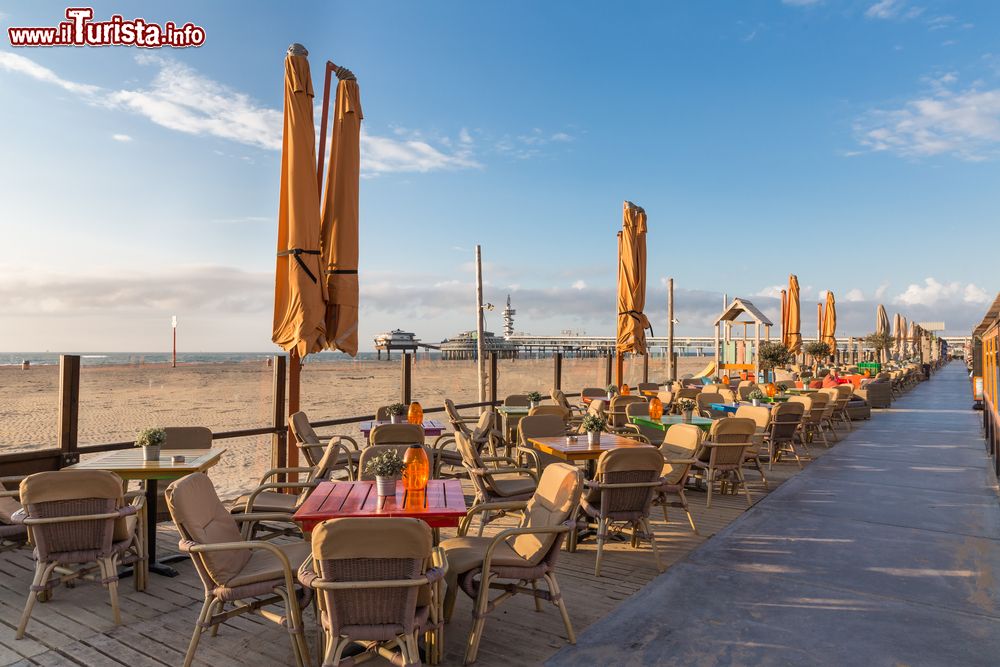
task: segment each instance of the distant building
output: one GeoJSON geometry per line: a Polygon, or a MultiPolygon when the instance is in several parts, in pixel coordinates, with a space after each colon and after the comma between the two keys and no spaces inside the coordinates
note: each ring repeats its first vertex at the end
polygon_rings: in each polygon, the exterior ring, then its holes
{"type": "Polygon", "coordinates": [[[509,339],[514,333],[514,315],[516,314],[516,310],[511,307],[511,299],[508,293],[507,298],[506,306],[502,314],[504,323],[504,338],[509,339]]]}
{"type": "Polygon", "coordinates": [[[374,338],[374,342],[378,358],[381,359],[381,353],[384,349],[387,353],[387,358],[391,358],[391,350],[397,350],[408,352],[416,352],[419,346],[423,346],[413,333],[396,329],[386,333],[377,334],[374,338]]]}
{"type": "MultiPolygon", "coordinates": [[[[449,360],[468,360],[476,358],[477,348],[476,331],[464,331],[449,339],[445,339],[440,346],[442,359],[449,360]]],[[[518,345],[497,336],[492,332],[486,331],[484,335],[484,348],[487,354],[491,352],[497,352],[499,357],[511,359],[517,357],[518,345]]]]}

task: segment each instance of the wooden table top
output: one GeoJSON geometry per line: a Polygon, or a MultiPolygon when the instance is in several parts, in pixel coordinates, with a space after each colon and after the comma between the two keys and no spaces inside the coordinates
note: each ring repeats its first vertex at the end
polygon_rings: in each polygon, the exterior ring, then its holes
{"type": "Polygon", "coordinates": [[[529,442],[541,451],[564,459],[568,461],[591,460],[597,459],[605,452],[620,448],[641,447],[648,447],[648,444],[615,434],[602,433],[600,443],[592,446],[588,442],[586,434],[579,435],[575,442],[568,442],[565,436],[530,438],[529,442]]]}
{"type": "Polygon", "coordinates": [[[303,530],[309,531],[322,521],[335,518],[407,517],[423,519],[432,528],[457,527],[466,514],[467,508],[460,481],[454,479],[442,480],[430,480],[424,493],[406,492],[401,481],[397,481],[396,496],[379,497],[377,493],[375,481],[327,482],[320,483],[295,513],[294,520],[302,526],[303,530]]]}
{"type": "Polygon", "coordinates": [[[648,417],[636,416],[629,418],[634,423],[660,429],[665,431],[671,425],[684,423],[690,423],[706,431],[710,430],[711,426],[716,420],[695,415],[692,415],[691,422],[685,422],[682,415],[663,415],[659,421],[654,420],[648,417]]]}
{"type": "Polygon", "coordinates": [[[530,406],[501,406],[496,409],[502,414],[507,415],[527,415],[531,409],[530,406]]]}
{"type": "Polygon", "coordinates": [[[161,479],[177,479],[193,472],[203,472],[218,463],[225,449],[161,449],[159,461],[144,461],[142,448],[131,448],[104,453],[68,467],[74,469],[113,471],[124,479],[144,480],[161,479]],[[185,461],[181,463],[173,463],[172,456],[185,456],[185,461]]]}
{"type": "MultiPolygon", "coordinates": [[[[433,420],[424,420],[422,424],[426,436],[440,436],[446,426],[441,421],[433,420]]],[[[360,430],[367,439],[374,426],[387,424],[391,424],[391,421],[365,421],[360,423],[360,430]]],[[[409,423],[404,421],[403,423],[409,423]]]]}

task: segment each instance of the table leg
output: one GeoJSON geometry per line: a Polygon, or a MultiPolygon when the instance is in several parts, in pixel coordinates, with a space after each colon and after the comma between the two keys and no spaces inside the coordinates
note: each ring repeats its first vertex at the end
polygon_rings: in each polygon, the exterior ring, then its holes
{"type": "MultiPolygon", "coordinates": [[[[145,487],[147,522],[147,535],[146,546],[149,571],[163,576],[172,577],[178,576],[177,570],[157,560],[157,535],[156,524],[158,509],[158,485],[157,480],[145,480],[145,487]]],[[[170,557],[170,561],[182,560],[187,556],[170,557]]]]}

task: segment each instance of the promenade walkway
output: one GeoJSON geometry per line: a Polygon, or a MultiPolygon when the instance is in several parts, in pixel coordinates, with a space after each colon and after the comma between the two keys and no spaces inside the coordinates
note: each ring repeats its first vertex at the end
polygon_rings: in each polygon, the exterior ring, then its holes
{"type": "Polygon", "coordinates": [[[577,645],[563,648],[545,664],[555,667],[589,664],[756,665],[1000,665],[1000,505],[982,439],[979,415],[970,410],[969,382],[963,365],[953,362],[881,413],[666,572],[583,632],[577,645]]]}

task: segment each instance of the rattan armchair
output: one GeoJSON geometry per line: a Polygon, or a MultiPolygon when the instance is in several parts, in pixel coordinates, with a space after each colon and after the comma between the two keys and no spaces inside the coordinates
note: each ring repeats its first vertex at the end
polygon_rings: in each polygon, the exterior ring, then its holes
{"type": "Polygon", "coordinates": [[[623,524],[631,529],[631,545],[637,547],[640,539],[648,539],[658,570],[663,571],[653,531],[648,520],[652,502],[662,484],[661,476],[664,460],[659,450],[649,447],[617,449],[605,452],[598,458],[594,480],[585,481],[585,492],[581,500],[582,514],[597,522],[597,553],[595,565],[595,576],[600,576],[605,542],[612,524],[623,524]]]}
{"type": "MultiPolygon", "coordinates": [[[[315,466],[323,456],[326,448],[321,438],[312,427],[305,412],[300,411],[290,415],[288,422],[289,430],[305,460],[310,466],[315,466]]],[[[327,444],[334,443],[342,445],[343,455],[334,462],[334,468],[341,468],[347,471],[348,479],[352,479],[356,477],[357,462],[360,457],[360,447],[354,438],[343,435],[328,436],[327,444]]]]}
{"type": "Polygon", "coordinates": [[[741,485],[745,493],[748,507],[753,503],[743,473],[746,449],[752,446],[752,438],[756,430],[756,424],[751,419],[731,417],[714,422],[709,433],[708,440],[704,442],[693,466],[703,472],[707,485],[706,509],[710,507],[716,481],[721,483],[720,491],[725,492],[727,483],[732,485],[733,493],[741,485]]]}
{"type": "Polygon", "coordinates": [[[432,530],[420,519],[387,517],[334,519],[320,523],[312,532],[312,555],[299,569],[298,580],[315,593],[321,640],[319,649],[324,667],[342,665],[344,649],[354,642],[366,642],[370,653],[378,652],[394,664],[421,665],[418,637],[424,634],[428,663],[437,664],[441,659],[443,632],[443,599],[442,580],[449,568],[443,549],[432,547],[432,530]]]}
{"type": "MultiPolygon", "coordinates": [[[[483,457],[464,434],[456,433],[457,444],[475,491],[475,505],[503,501],[528,500],[537,488],[538,482],[538,469],[520,467],[513,458],[500,456],[483,457]]],[[[480,536],[485,526],[493,518],[489,511],[482,513],[479,531],[480,536]]]]}
{"type": "Polygon", "coordinates": [[[541,611],[541,600],[549,600],[560,610],[569,643],[575,643],[575,636],[566,606],[555,575],[556,564],[562,542],[575,527],[581,495],[583,478],[579,470],[565,463],[556,463],[546,468],[535,492],[529,501],[489,503],[473,506],[460,527],[458,537],[441,542],[449,564],[445,602],[445,619],[451,618],[458,589],[462,589],[473,601],[473,626],[468,639],[464,662],[468,664],[475,661],[488,614],[507,599],[520,593],[534,596],[536,611],[541,611]],[[472,518],[480,512],[519,511],[523,513],[519,527],[506,529],[491,537],[468,537],[467,532],[472,518]],[[503,591],[491,600],[490,589],[503,591]],[[545,582],[547,590],[538,588],[539,582],[545,582]]]}
{"type": "Polygon", "coordinates": [[[64,470],[31,474],[21,482],[19,489],[23,509],[13,516],[15,522],[27,527],[30,540],[35,546],[36,569],[15,637],[23,639],[36,599],[47,599],[56,584],[91,577],[93,569],[89,564],[96,563],[101,583],[108,588],[115,625],[121,623],[117,585],[119,565],[133,564],[135,590],[145,590],[147,566],[144,542],[145,528],[142,518],[144,496],[135,493],[130,504],[124,497],[122,479],[113,473],[95,470],[64,470]],[[57,571],[60,576],[53,580],[51,575],[57,571]]]}
{"type": "Polygon", "coordinates": [[[24,525],[15,521],[13,516],[21,510],[19,485],[25,476],[9,476],[0,478],[0,552],[23,546],[27,540],[27,530],[24,525]]]}
{"type": "Polygon", "coordinates": [[[661,471],[661,483],[654,503],[661,505],[665,522],[669,523],[667,506],[683,508],[694,534],[698,534],[698,529],[689,508],[685,492],[688,477],[704,438],[704,433],[699,427],[692,424],[674,424],[666,431],[663,443],[658,447],[663,459],[663,467],[661,471]],[[668,496],[675,496],[678,500],[668,500],[668,496]]]}
{"type": "Polygon", "coordinates": [[[258,611],[263,617],[284,627],[289,633],[296,666],[303,667],[311,663],[300,611],[311,602],[311,591],[299,587],[295,578],[296,571],[309,555],[309,544],[301,541],[282,544],[246,539],[247,530],[241,531],[238,525],[270,518],[267,514],[230,515],[220,501],[210,480],[202,473],[193,473],[173,482],[165,492],[169,511],[180,536],[179,549],[189,554],[204,588],[204,602],[184,659],[184,667],[190,667],[202,635],[209,628],[214,636],[221,624],[238,615],[258,611]],[[282,615],[266,608],[279,602],[285,607],[282,615]]]}

